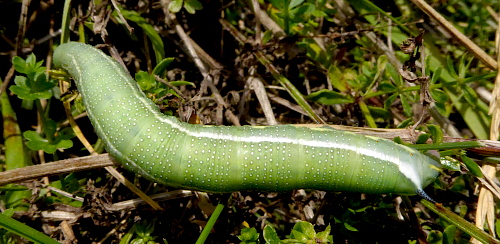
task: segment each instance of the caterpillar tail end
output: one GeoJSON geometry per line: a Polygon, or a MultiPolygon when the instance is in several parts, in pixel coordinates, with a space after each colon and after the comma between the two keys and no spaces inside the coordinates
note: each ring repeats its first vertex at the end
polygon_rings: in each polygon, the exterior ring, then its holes
{"type": "Polygon", "coordinates": [[[417,195],[430,202],[434,204],[436,204],[438,203],[429,196],[421,189],[420,189],[416,191],[417,195]]]}

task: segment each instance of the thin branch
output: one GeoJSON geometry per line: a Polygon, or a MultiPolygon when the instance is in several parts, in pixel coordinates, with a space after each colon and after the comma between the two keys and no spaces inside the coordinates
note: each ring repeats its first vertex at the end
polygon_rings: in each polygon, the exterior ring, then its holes
{"type": "Polygon", "coordinates": [[[108,166],[114,166],[115,164],[107,153],[95,156],[89,156],[77,158],[63,160],[42,164],[0,172],[0,185],[17,182],[36,179],[46,176],[50,176],[79,171],[101,168],[108,166]]]}

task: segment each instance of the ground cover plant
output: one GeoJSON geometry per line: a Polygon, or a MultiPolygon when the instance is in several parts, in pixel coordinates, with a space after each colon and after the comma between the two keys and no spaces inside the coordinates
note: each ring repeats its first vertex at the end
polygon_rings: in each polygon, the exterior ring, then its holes
{"type": "Polygon", "coordinates": [[[437,3],[418,1],[316,1],[300,0],[246,1],[78,1],[1,2],[0,16],[15,15],[11,20],[1,20],[1,108],[3,121],[2,164],[0,175],[0,239],[2,243],[37,242],[89,243],[94,242],[123,243],[384,243],[463,243],[471,241],[498,243],[498,191],[496,172],[498,159],[499,89],[495,84],[497,73],[496,33],[498,28],[498,3],[486,1],[448,1],[437,3]],[[88,118],[84,104],[68,73],[53,66],[53,53],[63,42],[80,41],[100,48],[127,69],[143,91],[165,115],[171,115],[191,124],[241,126],[288,124],[307,127],[328,126],[357,133],[390,139],[421,151],[442,162],[441,175],[425,189],[431,199],[405,195],[318,191],[314,189],[299,189],[284,192],[244,191],[222,194],[191,191],[157,184],[123,168],[111,160],[88,118]]]}

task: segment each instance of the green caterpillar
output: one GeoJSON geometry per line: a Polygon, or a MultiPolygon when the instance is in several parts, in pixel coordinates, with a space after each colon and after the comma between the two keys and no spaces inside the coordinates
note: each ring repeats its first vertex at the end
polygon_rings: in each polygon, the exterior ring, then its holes
{"type": "Polygon", "coordinates": [[[438,176],[439,163],[415,150],[391,141],[328,128],[306,128],[289,125],[267,126],[245,126],[239,127],[194,125],[181,122],[176,118],[162,114],[154,103],[145,96],[131,77],[118,63],[101,51],[87,44],[71,42],[59,46],[54,53],[54,65],[68,71],[74,78],[84,101],[90,119],[111,155],[128,169],[156,182],[175,187],[213,192],[229,192],[245,190],[276,191],[286,191],[294,189],[310,189],[373,193],[419,194],[425,197],[423,189],[438,176]]]}

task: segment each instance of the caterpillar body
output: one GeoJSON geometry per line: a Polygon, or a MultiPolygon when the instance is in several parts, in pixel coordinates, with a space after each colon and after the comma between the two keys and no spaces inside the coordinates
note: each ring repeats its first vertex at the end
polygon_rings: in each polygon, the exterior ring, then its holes
{"type": "Polygon", "coordinates": [[[115,61],[101,51],[87,44],[71,42],[59,46],[54,53],[54,65],[66,70],[72,75],[83,98],[89,117],[99,136],[105,143],[110,154],[126,168],[154,181],[170,186],[212,192],[230,192],[243,190],[284,191],[295,189],[309,189],[373,193],[424,194],[422,189],[436,179],[438,173],[439,163],[418,151],[385,139],[370,137],[324,127],[306,128],[289,125],[267,126],[202,126],[180,122],[176,117],[163,115],[154,103],[148,99],[128,73],[115,61]]]}

